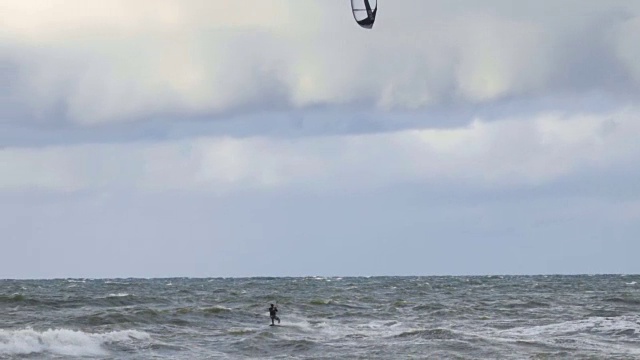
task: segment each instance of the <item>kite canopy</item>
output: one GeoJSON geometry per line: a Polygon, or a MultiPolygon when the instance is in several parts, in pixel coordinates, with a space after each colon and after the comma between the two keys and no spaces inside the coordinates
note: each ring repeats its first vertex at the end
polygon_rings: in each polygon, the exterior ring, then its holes
{"type": "Polygon", "coordinates": [[[351,0],[351,3],[353,15],[357,23],[362,27],[370,30],[373,26],[377,12],[377,0],[351,0]]]}

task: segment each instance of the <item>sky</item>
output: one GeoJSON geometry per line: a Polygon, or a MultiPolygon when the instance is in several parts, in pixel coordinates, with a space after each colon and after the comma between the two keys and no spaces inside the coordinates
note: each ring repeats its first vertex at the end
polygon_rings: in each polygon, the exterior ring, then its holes
{"type": "Polygon", "coordinates": [[[640,1],[586,0],[515,2],[508,0],[381,0],[374,28],[362,29],[354,22],[349,1],[275,0],[94,0],[0,0],[0,278],[326,276],[640,273],[640,95],[640,1]]]}

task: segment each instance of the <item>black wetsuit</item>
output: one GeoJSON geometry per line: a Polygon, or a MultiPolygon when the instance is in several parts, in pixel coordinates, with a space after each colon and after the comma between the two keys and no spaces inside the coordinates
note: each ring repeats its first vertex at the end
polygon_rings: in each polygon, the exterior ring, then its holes
{"type": "Polygon", "coordinates": [[[271,307],[268,309],[269,311],[272,323],[273,326],[274,324],[274,320],[277,320],[279,324],[280,322],[279,316],[278,318],[276,314],[278,311],[276,307],[271,307]]]}

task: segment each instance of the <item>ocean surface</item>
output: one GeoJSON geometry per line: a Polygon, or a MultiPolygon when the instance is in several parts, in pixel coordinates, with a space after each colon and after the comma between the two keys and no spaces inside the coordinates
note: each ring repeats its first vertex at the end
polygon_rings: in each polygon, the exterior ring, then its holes
{"type": "Polygon", "coordinates": [[[218,279],[116,279],[0,280],[0,359],[392,359],[640,359],[640,276],[604,275],[600,276],[524,276],[327,278],[321,277],[218,279]],[[268,304],[277,302],[281,326],[269,326],[268,304]]]}

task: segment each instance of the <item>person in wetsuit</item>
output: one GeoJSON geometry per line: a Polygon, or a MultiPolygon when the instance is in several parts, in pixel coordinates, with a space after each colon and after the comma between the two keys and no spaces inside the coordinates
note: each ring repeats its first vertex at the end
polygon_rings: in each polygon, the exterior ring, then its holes
{"type": "Polygon", "coordinates": [[[278,324],[280,324],[280,320],[278,316],[276,314],[278,310],[277,309],[274,305],[275,304],[269,304],[272,306],[268,309],[269,311],[272,324],[271,323],[272,327],[274,324],[274,320],[278,320],[278,324]]]}

